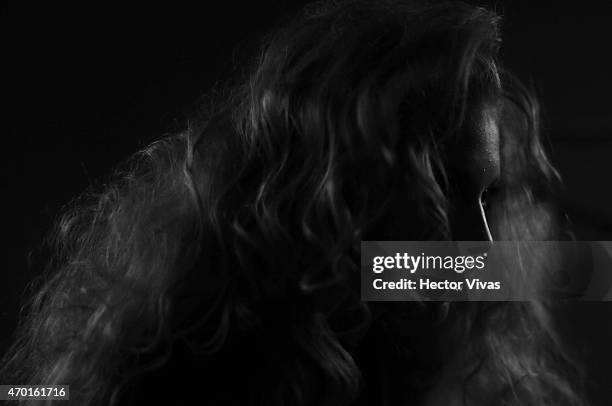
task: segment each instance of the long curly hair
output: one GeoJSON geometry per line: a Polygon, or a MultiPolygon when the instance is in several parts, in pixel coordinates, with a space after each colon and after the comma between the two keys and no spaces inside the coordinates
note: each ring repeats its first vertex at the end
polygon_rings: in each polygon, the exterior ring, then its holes
{"type": "Polygon", "coordinates": [[[436,391],[469,404],[522,405],[584,404],[574,385],[573,368],[554,331],[547,300],[520,303],[428,302],[363,303],[359,296],[359,241],[452,239],[448,158],[456,141],[465,136],[466,112],[486,100],[501,105],[502,180],[490,203],[489,222],[495,239],[542,240],[559,238],[556,214],[551,202],[558,176],[546,157],[539,132],[536,100],[498,64],[499,17],[490,11],[463,3],[357,0],[318,3],[307,7],[302,15],[264,39],[261,51],[242,82],[212,98],[181,134],[164,137],[133,156],[100,191],[87,191],[66,210],[49,237],[55,255],[43,277],[35,284],[12,347],[3,359],[2,376],[5,382],[37,384],[69,384],[72,405],[106,405],[182,396],[169,381],[200,390],[207,403],[280,405],[381,404],[420,402],[436,391]]]}

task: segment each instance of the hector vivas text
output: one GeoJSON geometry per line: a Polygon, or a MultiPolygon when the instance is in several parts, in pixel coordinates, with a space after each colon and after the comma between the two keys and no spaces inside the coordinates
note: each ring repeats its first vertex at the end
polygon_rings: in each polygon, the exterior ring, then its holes
{"type": "Polygon", "coordinates": [[[381,278],[374,278],[372,287],[377,290],[397,289],[418,290],[439,290],[439,289],[460,291],[466,288],[470,290],[499,290],[502,282],[496,281],[483,282],[477,277],[466,277],[459,281],[457,276],[467,271],[482,271],[486,266],[487,253],[475,256],[456,256],[426,255],[422,253],[418,255],[411,255],[405,252],[389,256],[373,256],[372,271],[376,274],[381,274],[388,270],[397,270],[407,272],[407,277],[392,281],[386,281],[381,278]],[[433,276],[433,271],[438,272],[453,271],[452,275],[436,274],[436,278],[420,277],[416,279],[409,279],[410,276],[418,276],[420,272],[433,276]],[[455,276],[448,279],[439,279],[444,276],[455,276]]]}

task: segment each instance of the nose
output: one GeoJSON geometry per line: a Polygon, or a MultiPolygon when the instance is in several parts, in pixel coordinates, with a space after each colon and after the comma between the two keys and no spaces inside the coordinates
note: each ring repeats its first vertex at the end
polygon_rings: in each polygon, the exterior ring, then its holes
{"type": "Polygon", "coordinates": [[[479,199],[475,201],[464,202],[454,207],[451,213],[450,219],[451,235],[452,239],[456,241],[493,241],[492,235],[489,227],[484,209],[479,199]]]}

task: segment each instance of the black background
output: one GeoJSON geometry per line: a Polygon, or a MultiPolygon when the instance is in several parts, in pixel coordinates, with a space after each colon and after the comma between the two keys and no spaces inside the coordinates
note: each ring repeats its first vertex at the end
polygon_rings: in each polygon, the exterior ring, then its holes
{"type": "MultiPolygon", "coordinates": [[[[22,213],[21,235],[6,230],[3,283],[0,292],[0,352],[4,350],[15,325],[19,299],[26,283],[41,271],[37,246],[63,205],[93,182],[100,182],[115,164],[160,135],[182,129],[188,114],[197,107],[197,100],[220,81],[229,81],[257,44],[261,35],[290,17],[305,2],[269,0],[244,2],[228,1],[217,4],[203,2],[197,7],[182,7],[169,4],[143,7],[119,5],[92,6],[72,5],[36,7],[32,4],[2,10],[3,56],[10,105],[3,139],[11,144],[3,149],[2,193],[4,202],[16,206],[6,210],[8,222],[15,219],[13,213],[22,213]]],[[[503,62],[528,83],[533,84],[544,106],[544,133],[550,138],[553,159],[566,180],[567,191],[562,203],[574,223],[578,240],[612,240],[612,89],[610,47],[612,36],[611,14],[605,2],[555,2],[553,7],[532,1],[486,2],[504,15],[503,62]]],[[[591,399],[595,405],[609,404],[612,394],[612,303],[573,303],[566,306],[562,323],[564,335],[587,366],[591,399]]]]}

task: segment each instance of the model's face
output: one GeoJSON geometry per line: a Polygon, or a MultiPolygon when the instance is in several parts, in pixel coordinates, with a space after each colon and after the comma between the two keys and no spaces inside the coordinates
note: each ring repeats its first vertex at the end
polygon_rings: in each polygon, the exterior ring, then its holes
{"type": "Polygon", "coordinates": [[[491,233],[487,219],[487,205],[500,175],[500,140],[498,123],[499,110],[497,106],[487,104],[469,111],[464,133],[460,140],[450,152],[451,156],[450,181],[454,191],[450,199],[450,223],[453,240],[476,241],[487,240],[492,241],[493,237],[491,233]]]}

